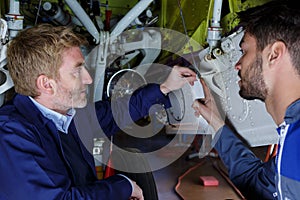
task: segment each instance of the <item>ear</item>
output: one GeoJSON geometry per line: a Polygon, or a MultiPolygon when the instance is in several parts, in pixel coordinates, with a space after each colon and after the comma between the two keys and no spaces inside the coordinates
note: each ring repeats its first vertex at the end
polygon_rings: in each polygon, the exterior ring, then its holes
{"type": "Polygon", "coordinates": [[[285,43],[281,41],[277,41],[273,43],[270,48],[270,53],[268,57],[268,61],[270,64],[271,65],[277,64],[283,57],[286,52],[287,49],[285,44],[283,44],[285,43]]]}
{"type": "Polygon", "coordinates": [[[36,82],[37,88],[40,93],[45,93],[50,95],[54,93],[55,89],[55,84],[54,80],[50,78],[45,75],[41,75],[37,78],[36,82]]]}

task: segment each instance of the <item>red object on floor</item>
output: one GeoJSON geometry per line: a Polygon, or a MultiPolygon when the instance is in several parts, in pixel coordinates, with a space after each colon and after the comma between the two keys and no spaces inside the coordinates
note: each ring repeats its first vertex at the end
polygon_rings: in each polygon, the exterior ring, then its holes
{"type": "Polygon", "coordinates": [[[113,175],[115,175],[115,171],[112,165],[112,163],[111,159],[109,159],[107,165],[105,169],[104,178],[107,178],[113,175]]]}
{"type": "Polygon", "coordinates": [[[200,176],[200,183],[204,186],[217,186],[219,185],[219,181],[213,176],[200,176]]]}
{"type": "Polygon", "coordinates": [[[102,177],[107,178],[111,176],[116,174],[116,173],[113,167],[111,156],[112,156],[113,146],[113,136],[111,136],[110,148],[109,157],[107,163],[107,165],[105,169],[104,176],[102,177]]]}

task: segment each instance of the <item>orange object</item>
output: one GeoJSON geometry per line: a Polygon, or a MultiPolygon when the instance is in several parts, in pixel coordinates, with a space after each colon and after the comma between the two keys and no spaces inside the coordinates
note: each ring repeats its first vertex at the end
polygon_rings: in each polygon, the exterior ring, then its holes
{"type": "Polygon", "coordinates": [[[96,171],[97,177],[99,180],[103,179],[103,167],[101,166],[96,166],[96,171]]]}

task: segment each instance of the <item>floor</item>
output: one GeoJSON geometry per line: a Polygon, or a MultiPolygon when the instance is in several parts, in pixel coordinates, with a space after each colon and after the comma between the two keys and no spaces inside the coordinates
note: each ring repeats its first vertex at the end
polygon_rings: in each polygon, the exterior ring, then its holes
{"type": "MultiPolygon", "coordinates": [[[[212,157],[201,158],[197,156],[191,159],[188,159],[188,155],[196,152],[193,145],[187,148],[184,146],[185,142],[185,138],[181,137],[175,145],[173,149],[167,150],[164,155],[159,155],[169,157],[174,156],[182,148],[186,150],[183,155],[167,166],[163,168],[154,171],[153,173],[157,187],[159,200],[180,200],[184,199],[188,200],[211,199],[243,199],[242,195],[232,186],[229,179],[224,176],[224,170],[226,175],[226,170],[218,158],[207,159],[212,157]],[[212,175],[219,180],[219,186],[214,188],[201,185],[198,178],[202,175],[212,175]],[[218,165],[221,165],[222,170],[217,170],[214,162],[218,162],[218,165]],[[180,179],[180,185],[178,184],[180,179]]],[[[164,146],[174,139],[174,136],[166,134],[163,130],[161,132],[150,139],[144,140],[136,139],[120,134],[114,140],[117,145],[121,145],[125,142],[127,146],[131,143],[130,147],[141,149],[143,151],[148,151],[154,148],[156,149],[164,146]]],[[[254,148],[255,153],[263,158],[265,155],[266,147],[259,148],[254,148]]]]}
{"type": "MultiPolygon", "coordinates": [[[[208,156],[203,158],[196,157],[192,159],[187,159],[189,154],[194,152],[189,148],[184,155],[170,165],[160,170],[154,172],[154,175],[156,182],[158,190],[158,195],[160,200],[179,200],[183,199],[187,200],[212,199],[216,200],[219,199],[234,199],[238,200],[243,199],[228,182],[228,178],[224,178],[216,168],[215,163],[221,164],[220,159],[208,156]],[[199,176],[213,176],[218,180],[219,184],[217,187],[211,187],[203,186],[200,182],[199,176]]],[[[222,164],[222,169],[226,170],[223,165],[222,164]]]]}
{"type": "Polygon", "coordinates": [[[187,154],[185,154],[182,156],[170,165],[162,169],[158,170],[153,173],[154,175],[158,191],[159,200],[180,200],[181,198],[177,193],[175,190],[176,184],[177,186],[179,176],[186,172],[188,169],[194,166],[199,162],[201,161],[199,160],[194,160],[196,159],[190,160],[190,161],[186,159],[187,154]]]}

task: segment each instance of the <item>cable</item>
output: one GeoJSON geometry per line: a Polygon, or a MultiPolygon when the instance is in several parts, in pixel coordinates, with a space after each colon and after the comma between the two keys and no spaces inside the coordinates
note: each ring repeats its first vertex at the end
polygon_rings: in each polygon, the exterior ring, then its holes
{"type": "Polygon", "coordinates": [[[192,45],[191,45],[187,30],[185,20],[183,14],[181,5],[180,0],[177,0],[178,5],[180,13],[181,19],[183,26],[185,35],[188,42],[188,43],[190,50],[190,54],[192,58],[193,64],[194,65],[192,65],[199,77],[200,77],[200,72],[198,68],[194,57],[192,45]]]}
{"type": "Polygon", "coordinates": [[[180,199],[184,199],[184,197],[179,193],[178,188],[179,188],[181,184],[181,180],[188,174],[195,169],[201,165],[206,161],[204,160],[203,160],[196,165],[190,168],[180,176],[178,177],[178,181],[175,187],[175,190],[177,194],[182,198],[180,199]]]}
{"type": "Polygon", "coordinates": [[[37,12],[35,22],[34,26],[35,24],[36,26],[38,21],[39,15],[39,13],[41,8],[41,4],[42,0],[39,0],[39,3],[37,12]]]}
{"type": "MultiPolygon", "coordinates": [[[[237,195],[241,197],[242,200],[244,200],[246,199],[236,186],[232,183],[227,174],[216,162],[212,162],[213,167],[219,172],[219,173],[227,182],[233,189],[237,194],[237,195]]],[[[201,162],[194,166],[190,168],[180,176],[178,177],[178,181],[175,187],[175,190],[177,194],[182,198],[180,199],[185,199],[180,193],[178,190],[181,184],[183,178],[192,171],[199,167],[199,166],[203,165],[203,163],[207,160],[203,159],[202,158],[201,162]]]]}
{"type": "Polygon", "coordinates": [[[234,190],[242,199],[242,200],[246,200],[246,199],[236,186],[235,186],[229,178],[226,172],[223,171],[221,167],[220,167],[214,162],[213,161],[213,165],[216,170],[220,173],[227,182],[234,190]]]}
{"type": "Polygon", "coordinates": [[[276,156],[277,152],[278,144],[271,144],[270,146],[269,144],[267,151],[266,156],[264,160],[264,162],[265,162],[269,161],[272,157],[276,156]]]}

